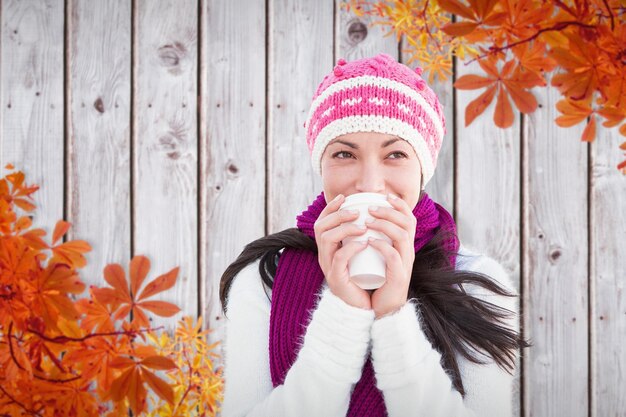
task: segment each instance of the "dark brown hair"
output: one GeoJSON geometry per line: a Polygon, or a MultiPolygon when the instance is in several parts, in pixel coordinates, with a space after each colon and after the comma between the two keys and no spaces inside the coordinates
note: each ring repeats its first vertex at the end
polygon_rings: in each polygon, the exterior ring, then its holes
{"type": "MultiPolygon", "coordinates": [[[[515,363],[515,350],[530,346],[517,331],[506,326],[506,320],[513,312],[467,294],[463,288],[465,284],[476,285],[501,296],[514,296],[483,273],[452,269],[448,260],[451,253],[443,248],[442,242],[449,236],[447,232],[440,230],[429,243],[416,252],[408,297],[418,299],[418,309],[426,336],[433,346],[441,353],[443,365],[450,375],[454,386],[464,397],[465,393],[455,352],[475,363],[485,363],[478,355],[486,354],[507,372],[512,373],[515,363]]],[[[261,278],[268,288],[272,288],[281,248],[307,249],[317,254],[317,246],[315,241],[294,227],[253,241],[247,245],[240,255],[223,273],[220,284],[220,298],[223,310],[226,315],[226,303],[231,285],[238,272],[250,263],[260,258],[259,271],[261,278]]]]}

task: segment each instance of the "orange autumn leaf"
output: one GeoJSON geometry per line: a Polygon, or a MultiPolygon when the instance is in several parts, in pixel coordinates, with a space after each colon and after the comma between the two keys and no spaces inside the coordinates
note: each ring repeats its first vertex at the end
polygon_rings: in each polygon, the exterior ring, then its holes
{"type": "Polygon", "coordinates": [[[23,198],[37,187],[26,187],[23,173],[14,173],[0,180],[0,323],[0,381],[5,381],[0,392],[0,415],[26,415],[111,416],[126,415],[129,404],[136,416],[155,417],[146,407],[148,398],[153,403],[177,404],[178,410],[202,410],[214,416],[222,387],[222,371],[214,368],[212,360],[219,357],[205,339],[206,333],[198,331],[194,339],[177,339],[176,346],[158,342],[159,350],[151,344],[168,336],[164,331],[158,339],[156,329],[142,328],[125,320],[114,322],[115,315],[126,309],[133,310],[140,321],[147,325],[148,319],[144,311],[169,317],[180,310],[174,304],[149,298],[171,287],[176,283],[178,269],[167,272],[141,290],[150,266],[146,257],[135,257],[131,262],[129,283],[121,267],[110,264],[104,269],[108,288],[89,287],[90,297],[76,300],[86,289],[76,269],[82,264],[79,255],[91,248],[83,240],[61,243],[71,224],[64,221],[58,221],[51,237],[53,248],[45,242],[46,231],[42,229],[32,229],[32,216],[16,215],[18,198],[23,198]],[[202,388],[182,398],[176,397],[192,387],[202,388]],[[161,378],[159,372],[167,372],[167,379],[161,378]]]}
{"type": "Polygon", "coordinates": [[[139,367],[135,366],[130,366],[116,379],[111,383],[111,398],[116,401],[121,401],[126,397],[128,400],[133,414],[139,414],[145,409],[147,392],[143,384],[143,383],[139,367]]]}
{"type": "Polygon", "coordinates": [[[175,285],[177,278],[179,267],[176,267],[168,272],[158,277],[147,285],[137,299],[142,300],[164,291],[171,288],[175,285]]]}
{"type": "MultiPolygon", "coordinates": [[[[6,176],[6,180],[11,183],[13,188],[9,195],[12,202],[23,210],[29,212],[35,209],[35,205],[26,199],[31,197],[29,196],[40,188],[37,186],[26,186],[24,183],[24,176],[23,172],[19,171],[14,173],[13,173],[6,176]]],[[[5,181],[3,179],[4,188],[7,189],[5,181]]]]}
{"type": "Polygon", "coordinates": [[[586,126],[581,137],[581,140],[587,142],[591,142],[595,139],[596,131],[596,119],[594,115],[590,116],[590,120],[586,126]]]}
{"type": "Polygon", "coordinates": [[[174,404],[174,393],[171,387],[166,382],[159,378],[152,372],[144,368],[143,368],[141,372],[143,378],[154,392],[160,397],[166,401],[170,404],[174,404]]]}
{"type": "Polygon", "coordinates": [[[51,258],[51,262],[57,262],[62,263],[74,268],[81,268],[85,266],[87,262],[83,254],[89,252],[92,248],[86,241],[80,240],[72,240],[52,247],[53,257],[51,258]]]}
{"type": "Polygon", "coordinates": [[[603,124],[604,127],[613,127],[619,125],[626,117],[626,107],[621,108],[614,106],[605,106],[597,111],[598,114],[606,119],[606,120],[603,124]]]}
{"type": "Polygon", "coordinates": [[[477,98],[468,104],[465,111],[465,126],[468,126],[478,115],[482,114],[492,101],[495,95],[496,91],[496,85],[492,85],[484,92],[477,98]]]}
{"type": "Polygon", "coordinates": [[[84,314],[84,317],[81,321],[81,328],[89,332],[95,331],[106,332],[113,332],[115,329],[112,319],[112,312],[107,306],[99,301],[96,297],[92,295],[91,299],[81,299],[76,302],[75,306],[79,312],[84,314]]]}
{"type": "Polygon", "coordinates": [[[483,88],[493,84],[494,80],[491,78],[481,76],[473,74],[466,74],[457,79],[454,85],[457,89],[468,90],[483,88]]]}
{"type": "Polygon", "coordinates": [[[558,126],[563,127],[569,127],[577,124],[584,120],[592,113],[592,109],[585,102],[564,99],[557,102],[556,107],[563,114],[555,119],[558,126]]]}
{"type": "Polygon", "coordinates": [[[502,23],[506,15],[495,8],[498,3],[498,0],[469,0],[469,7],[457,0],[438,0],[438,3],[441,8],[449,12],[463,17],[467,20],[456,23],[449,23],[441,28],[444,32],[452,36],[464,36],[470,34],[476,28],[481,25],[493,25],[502,23]]]}
{"type": "Polygon", "coordinates": [[[70,223],[63,220],[59,220],[56,224],[53,232],[52,239],[52,245],[55,245],[58,240],[67,233],[71,225],[70,223]]]}
{"type": "Polygon", "coordinates": [[[158,277],[148,284],[139,295],[138,292],[149,271],[150,263],[146,257],[139,255],[132,258],[130,265],[130,284],[126,278],[125,272],[119,264],[111,264],[105,267],[104,274],[105,280],[114,288],[104,288],[94,289],[94,294],[99,301],[105,304],[111,305],[113,310],[116,310],[113,316],[114,321],[121,319],[132,313],[133,317],[132,322],[135,326],[145,327],[149,326],[149,320],[143,309],[164,317],[169,317],[179,312],[180,308],[171,303],[163,301],[143,301],[144,299],[171,288],[175,285],[179,268],[178,267],[158,277]],[[130,288],[135,289],[132,293],[130,288]]]}
{"type": "MultiPolygon", "coordinates": [[[[407,39],[409,48],[402,52],[412,54],[407,63],[418,62],[431,83],[434,75],[445,81],[446,72],[432,62],[450,62],[454,56],[468,63],[478,61],[487,76],[474,75],[460,77],[454,85],[459,89],[485,88],[485,94],[465,108],[466,122],[473,120],[484,106],[484,101],[493,93],[489,79],[498,84],[504,84],[504,91],[496,90],[501,106],[496,106],[494,118],[501,125],[509,125],[503,121],[509,113],[505,100],[509,97],[520,112],[527,114],[534,112],[539,106],[531,89],[535,87],[547,87],[547,74],[552,72],[551,85],[557,88],[565,100],[584,101],[589,107],[593,102],[594,114],[600,118],[588,125],[585,138],[590,139],[599,122],[606,128],[617,128],[623,134],[621,109],[626,108],[626,69],[623,52],[626,41],[626,26],[617,0],[605,1],[550,2],[534,0],[439,0],[423,4],[419,2],[349,0],[357,15],[372,15],[376,9],[376,24],[388,25],[399,39],[403,36],[407,39]],[[512,59],[517,65],[506,75],[507,62],[499,75],[498,63],[512,59]]],[[[567,125],[580,116],[566,111],[559,121],[567,125]]]]}
{"type": "Polygon", "coordinates": [[[34,290],[34,296],[36,300],[36,310],[44,320],[47,326],[55,329],[59,314],[68,319],[76,319],[80,316],[68,294],[79,294],[84,290],[85,286],[80,280],[73,270],[64,265],[52,263],[39,273],[37,280],[37,286],[34,290]]]}
{"type": "Polygon", "coordinates": [[[471,74],[462,76],[455,82],[454,86],[459,89],[473,89],[488,87],[486,91],[477,98],[468,104],[465,115],[466,127],[489,106],[498,88],[498,96],[494,116],[494,123],[499,127],[503,128],[510,127],[514,121],[514,115],[509,100],[509,95],[518,109],[523,113],[533,112],[537,106],[536,98],[526,89],[535,85],[538,76],[528,71],[524,72],[511,60],[506,62],[499,72],[493,60],[486,60],[478,62],[487,74],[486,77],[471,74]]]}
{"type": "Polygon", "coordinates": [[[131,282],[131,290],[133,294],[137,294],[147,275],[149,271],[150,267],[150,262],[148,258],[144,256],[136,256],[131,260],[130,265],[130,270],[131,276],[135,277],[131,282]]]}
{"type": "Polygon", "coordinates": [[[494,121],[497,126],[503,128],[510,127],[514,122],[514,116],[512,108],[507,95],[503,88],[500,88],[496,104],[494,115],[494,121]]]}

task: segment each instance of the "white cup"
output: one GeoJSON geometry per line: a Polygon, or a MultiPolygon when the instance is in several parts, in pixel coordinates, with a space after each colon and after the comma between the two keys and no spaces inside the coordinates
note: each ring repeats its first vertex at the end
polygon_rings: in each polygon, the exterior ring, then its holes
{"type": "MultiPolygon", "coordinates": [[[[368,245],[367,247],[356,254],[350,259],[348,264],[350,278],[356,285],[365,290],[376,289],[382,286],[386,279],[386,263],[383,256],[379,251],[368,245]]],[[[365,225],[365,219],[374,217],[369,214],[368,208],[371,206],[394,207],[388,202],[386,194],[372,193],[356,193],[346,197],[344,203],[340,206],[340,210],[359,210],[359,217],[351,223],[358,225],[365,225]]],[[[342,240],[342,245],[354,241],[363,241],[371,237],[378,239],[383,239],[392,244],[392,240],[385,234],[374,230],[368,229],[364,234],[357,236],[350,236],[342,240]]]]}

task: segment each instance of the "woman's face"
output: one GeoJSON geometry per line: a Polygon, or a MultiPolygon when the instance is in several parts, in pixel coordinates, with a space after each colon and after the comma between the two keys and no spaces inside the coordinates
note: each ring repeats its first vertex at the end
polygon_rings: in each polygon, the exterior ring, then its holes
{"type": "Polygon", "coordinates": [[[390,193],[400,197],[413,209],[419,200],[421,184],[421,167],[413,147],[407,142],[394,135],[371,132],[357,132],[339,136],[332,140],[323,152],[321,163],[321,172],[325,197],[327,203],[340,194],[346,196],[361,192],[390,193]]]}

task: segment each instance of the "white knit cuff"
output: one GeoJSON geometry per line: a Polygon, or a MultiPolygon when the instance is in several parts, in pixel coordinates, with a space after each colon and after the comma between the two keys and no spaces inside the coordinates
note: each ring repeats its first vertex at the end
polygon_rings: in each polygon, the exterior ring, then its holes
{"type": "Polygon", "coordinates": [[[322,297],[307,329],[299,356],[302,360],[316,371],[325,373],[338,381],[356,383],[361,378],[362,368],[366,360],[369,344],[371,327],[375,317],[374,310],[367,310],[351,306],[335,295],[326,287],[322,292],[322,297]]]}
{"type": "Polygon", "coordinates": [[[408,301],[401,309],[394,313],[375,320],[371,328],[372,346],[372,359],[377,381],[378,388],[382,390],[404,386],[419,376],[415,374],[415,367],[430,353],[438,354],[427,340],[419,322],[414,301],[408,301]]]}

